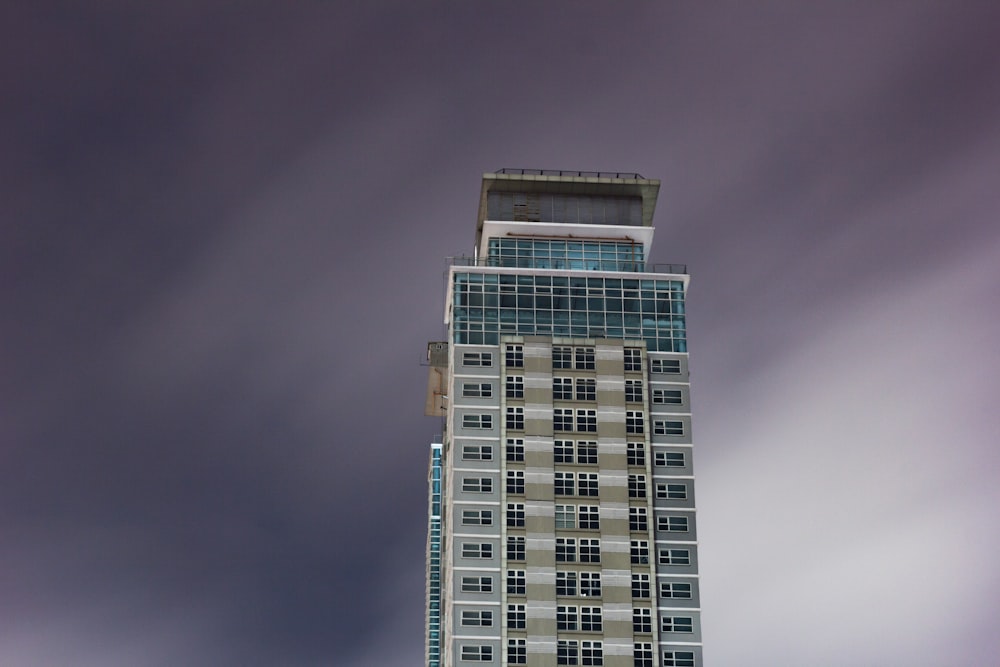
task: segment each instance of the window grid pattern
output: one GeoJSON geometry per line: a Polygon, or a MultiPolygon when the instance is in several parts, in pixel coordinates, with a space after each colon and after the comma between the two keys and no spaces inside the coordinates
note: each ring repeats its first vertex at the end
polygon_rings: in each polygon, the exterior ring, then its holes
{"type": "MultiPolygon", "coordinates": [[[[620,271],[636,272],[644,270],[643,245],[628,242],[612,241],[579,241],[497,238],[491,238],[488,247],[488,265],[495,266],[526,268],[551,268],[558,269],[620,271]]],[[[491,196],[504,193],[490,193],[491,196]]]]}

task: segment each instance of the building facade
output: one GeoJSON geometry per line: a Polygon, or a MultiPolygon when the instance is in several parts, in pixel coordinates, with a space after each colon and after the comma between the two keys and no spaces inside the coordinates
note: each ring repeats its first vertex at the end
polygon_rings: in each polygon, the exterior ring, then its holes
{"type": "Polygon", "coordinates": [[[688,276],[685,266],[647,267],[659,183],[636,174],[505,170],[483,175],[474,256],[451,260],[445,309],[449,340],[430,344],[426,414],[444,418],[443,434],[431,447],[426,662],[429,667],[600,665],[611,667],[701,667],[702,651],[685,309],[688,276]]]}

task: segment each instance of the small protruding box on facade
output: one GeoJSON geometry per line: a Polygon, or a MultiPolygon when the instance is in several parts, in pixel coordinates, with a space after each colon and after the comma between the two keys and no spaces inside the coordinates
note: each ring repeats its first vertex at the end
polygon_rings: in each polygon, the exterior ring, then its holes
{"type": "Polygon", "coordinates": [[[425,408],[425,416],[447,416],[446,403],[447,397],[446,393],[449,346],[448,342],[429,342],[427,349],[427,359],[429,367],[425,408]]]}

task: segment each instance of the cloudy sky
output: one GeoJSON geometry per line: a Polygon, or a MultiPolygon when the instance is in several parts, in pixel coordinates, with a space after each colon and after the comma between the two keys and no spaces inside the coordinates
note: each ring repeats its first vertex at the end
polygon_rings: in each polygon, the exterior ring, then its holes
{"type": "Polygon", "coordinates": [[[442,338],[444,257],[471,252],[481,173],[504,167],[631,171],[662,180],[653,260],[690,266],[689,321],[707,663],[714,667],[989,666],[1000,660],[1000,486],[1000,353],[1000,49],[995,38],[1000,6],[986,2],[628,2],[109,2],[8,2],[0,17],[0,666],[252,666],[409,667],[422,661],[426,458],[439,421],[423,417],[425,342],[442,338]]]}

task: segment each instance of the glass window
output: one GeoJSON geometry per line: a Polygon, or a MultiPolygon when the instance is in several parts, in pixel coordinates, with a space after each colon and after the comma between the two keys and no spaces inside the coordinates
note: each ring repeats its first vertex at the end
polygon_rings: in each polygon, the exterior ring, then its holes
{"type": "Polygon", "coordinates": [[[509,462],[524,462],[524,441],[520,438],[508,438],[506,442],[506,460],[509,462]]]}
{"type": "Polygon", "coordinates": [[[507,376],[505,383],[505,393],[507,398],[524,399],[524,380],[523,376],[507,376]]]}
{"type": "Polygon", "coordinates": [[[526,605],[522,604],[509,604],[507,607],[507,621],[509,629],[525,629],[526,625],[526,605]]]}
{"type": "Polygon", "coordinates": [[[675,374],[680,374],[681,371],[679,359],[655,359],[650,361],[650,370],[652,373],[675,374]]]}
{"type": "Polygon", "coordinates": [[[630,531],[635,532],[648,532],[648,519],[647,508],[643,507],[629,507],[629,513],[630,531]]]}
{"type": "Polygon", "coordinates": [[[566,377],[557,377],[553,379],[553,400],[572,400],[573,396],[573,379],[566,377]]]}
{"type": "Polygon", "coordinates": [[[571,572],[561,571],[556,573],[556,596],[576,596],[578,591],[578,576],[576,572],[571,572]]]}
{"type": "Polygon", "coordinates": [[[641,357],[641,349],[626,347],[624,350],[624,368],[625,372],[641,372],[642,368],[641,357]]]}
{"type": "Polygon", "coordinates": [[[468,352],[463,354],[463,365],[469,367],[492,367],[492,353],[486,352],[468,352]]]}
{"type": "Polygon", "coordinates": [[[658,555],[660,565],[676,565],[685,566],[690,565],[690,551],[687,549],[673,549],[665,548],[659,550],[658,555]]]}
{"type": "Polygon", "coordinates": [[[641,403],[643,400],[643,382],[640,380],[625,380],[625,398],[626,402],[634,402],[641,403]]]}
{"type": "Polygon", "coordinates": [[[654,389],[652,392],[652,402],[655,404],[660,404],[679,405],[683,404],[683,395],[681,390],[669,389],[654,389]]]}
{"type": "Polygon", "coordinates": [[[523,346],[521,345],[508,344],[505,348],[505,363],[508,368],[523,368],[524,364],[524,359],[523,346]]]}
{"type": "Polygon", "coordinates": [[[596,401],[596,380],[593,378],[577,378],[576,383],[576,400],[581,401],[596,401]]]}
{"type": "Polygon", "coordinates": [[[628,466],[645,467],[645,452],[644,443],[640,442],[629,442],[627,445],[627,462],[628,466]]]}
{"type": "Polygon", "coordinates": [[[680,421],[654,421],[654,434],[659,435],[682,436],[684,435],[684,424],[680,421]]]}
{"type": "Polygon", "coordinates": [[[506,487],[506,492],[509,494],[525,494],[525,488],[524,471],[518,470],[507,470],[506,487]]]}
{"type": "Polygon", "coordinates": [[[492,429],[492,415],[488,414],[464,414],[462,426],[468,429],[492,429]]]}
{"type": "Polygon", "coordinates": [[[654,459],[655,465],[662,467],[685,467],[686,463],[686,458],[684,452],[656,452],[654,459]]]}
{"type": "Polygon", "coordinates": [[[633,632],[648,634],[652,632],[651,608],[633,608],[633,632]]]}
{"type": "Polygon", "coordinates": [[[462,459],[468,461],[492,461],[492,445],[463,445],[462,450],[462,459]]]}
{"type": "Polygon", "coordinates": [[[508,406],[506,409],[506,418],[505,425],[508,430],[524,430],[524,407],[518,407],[508,406]]]}
{"type": "Polygon", "coordinates": [[[661,618],[661,632],[693,633],[693,617],[679,617],[665,616],[661,618]]]}
{"type": "Polygon", "coordinates": [[[657,530],[667,532],[689,532],[689,519],[685,516],[657,516],[657,530]]]}
{"type": "Polygon", "coordinates": [[[507,506],[506,525],[509,527],[524,527],[526,518],[525,515],[525,505],[522,503],[508,503],[507,506]]]}
{"type": "Polygon", "coordinates": [[[483,383],[475,382],[473,383],[463,383],[463,397],[470,398],[488,398],[492,397],[492,384],[488,382],[483,383]]]}
{"type": "Polygon", "coordinates": [[[506,581],[508,595],[526,595],[526,574],[524,570],[508,570],[506,581]]]}

